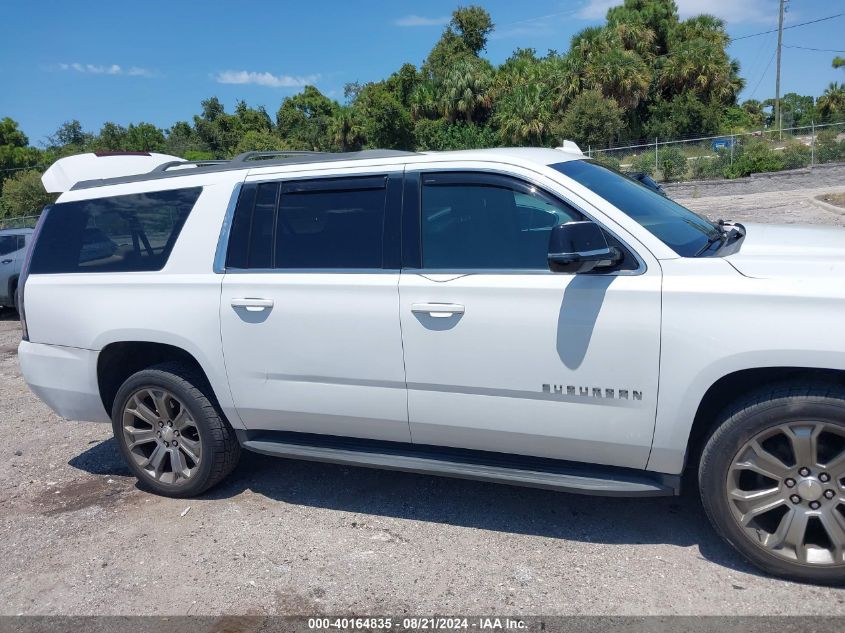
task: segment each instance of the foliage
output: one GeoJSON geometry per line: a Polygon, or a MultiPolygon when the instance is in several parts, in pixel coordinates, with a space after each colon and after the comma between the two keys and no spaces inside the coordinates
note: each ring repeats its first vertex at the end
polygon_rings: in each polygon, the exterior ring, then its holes
{"type": "Polygon", "coordinates": [[[630,171],[635,172],[641,172],[653,177],[655,173],[655,160],[654,153],[644,152],[634,157],[631,163],[630,171]]]}
{"type": "Polygon", "coordinates": [[[14,174],[19,172],[25,168],[33,166],[41,160],[41,152],[29,146],[29,139],[19,128],[18,123],[7,117],[0,120],[0,192],[3,191],[5,181],[14,174]]]}
{"type": "Polygon", "coordinates": [[[574,99],[567,109],[560,124],[555,130],[560,141],[566,138],[574,140],[583,147],[597,147],[606,146],[616,138],[625,125],[622,110],[613,99],[604,97],[597,90],[588,90],[583,92],[574,99]]]}
{"type": "Polygon", "coordinates": [[[777,171],[785,169],[785,163],[783,152],[774,151],[765,140],[753,138],[735,148],[733,163],[726,168],[725,176],[729,178],[743,177],[755,173],[777,171]]]}
{"type": "Polygon", "coordinates": [[[724,167],[718,157],[700,156],[690,162],[690,175],[693,180],[700,180],[718,178],[723,176],[724,167]]]}
{"type": "Polygon", "coordinates": [[[451,123],[443,119],[423,119],[416,122],[414,126],[415,147],[421,151],[435,151],[455,149],[471,149],[497,146],[498,140],[494,132],[489,126],[482,126],[461,121],[451,123]]]}
{"type": "Polygon", "coordinates": [[[16,173],[5,181],[2,193],[0,197],[0,217],[5,218],[23,217],[40,213],[44,206],[55,201],[57,195],[46,192],[41,181],[41,174],[36,170],[24,170],[16,173]]]}
{"type": "Polygon", "coordinates": [[[782,152],[784,169],[794,169],[804,167],[810,164],[811,156],[811,150],[809,146],[797,141],[792,141],[787,143],[782,152]]]}
{"type": "Polygon", "coordinates": [[[815,158],[817,162],[822,163],[838,161],[845,161],[845,141],[837,141],[837,133],[831,130],[826,130],[819,133],[816,138],[815,153],[815,158]]]}
{"type": "Polygon", "coordinates": [[[687,162],[686,157],[682,151],[676,147],[669,147],[659,150],[657,155],[659,168],[664,180],[669,181],[678,180],[685,176],[687,171],[687,162]]]}
{"type": "Polygon", "coordinates": [[[606,152],[599,152],[592,156],[594,162],[619,171],[621,167],[620,161],[614,156],[606,152]]]}
{"type": "Polygon", "coordinates": [[[845,116],[845,83],[831,82],[817,102],[818,111],[823,121],[840,120],[845,116]]]}

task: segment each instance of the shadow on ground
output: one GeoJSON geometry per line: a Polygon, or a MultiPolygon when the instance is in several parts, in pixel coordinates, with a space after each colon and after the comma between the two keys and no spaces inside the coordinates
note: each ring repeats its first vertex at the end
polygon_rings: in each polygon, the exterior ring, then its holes
{"type": "MultiPolygon", "coordinates": [[[[276,458],[244,452],[238,467],[225,481],[200,498],[221,499],[234,497],[246,490],[285,503],[504,532],[584,542],[615,544],[667,544],[683,547],[697,546],[701,557],[717,564],[746,573],[759,574],[715,534],[701,508],[697,491],[689,486],[681,497],[645,498],[621,498],[586,496],[456,479],[276,458]]],[[[124,476],[129,474],[113,438],[96,444],[70,461],[71,466],[93,474],[124,476]]]]}
{"type": "Polygon", "coordinates": [[[15,309],[4,307],[0,307],[0,321],[19,321],[19,317],[17,312],[15,309]]]}

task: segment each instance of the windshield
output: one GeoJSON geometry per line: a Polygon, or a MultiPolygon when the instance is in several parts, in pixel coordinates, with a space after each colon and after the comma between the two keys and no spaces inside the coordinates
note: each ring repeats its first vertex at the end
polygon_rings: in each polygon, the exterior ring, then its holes
{"type": "Polygon", "coordinates": [[[720,236],[720,232],[711,222],[669,199],[634,181],[612,170],[587,160],[573,160],[549,166],[597,194],[637,222],[681,256],[692,257],[707,250],[709,243],[720,236]]]}

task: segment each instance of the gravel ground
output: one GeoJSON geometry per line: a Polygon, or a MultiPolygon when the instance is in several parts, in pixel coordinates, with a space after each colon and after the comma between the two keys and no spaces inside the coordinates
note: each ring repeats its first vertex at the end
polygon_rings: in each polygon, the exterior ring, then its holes
{"type": "MultiPolygon", "coordinates": [[[[9,311],[0,314],[0,481],[0,614],[415,614],[451,613],[590,614],[790,614],[845,615],[845,590],[800,585],[765,577],[739,558],[709,527],[693,490],[678,498],[641,500],[597,498],[457,480],[244,455],[233,477],[198,500],[170,500],[139,490],[121,462],[108,425],[62,421],[27,390],[17,366],[16,349],[21,329],[9,311]]],[[[844,225],[843,216],[807,202],[820,187],[814,181],[809,188],[771,193],[733,191],[731,196],[684,198],[691,207],[730,219],[790,222],[807,221],[844,225]]]]}

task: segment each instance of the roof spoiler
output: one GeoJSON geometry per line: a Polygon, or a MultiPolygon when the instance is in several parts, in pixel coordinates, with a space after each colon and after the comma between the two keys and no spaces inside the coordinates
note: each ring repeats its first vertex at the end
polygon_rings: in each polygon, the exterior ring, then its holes
{"type": "Polygon", "coordinates": [[[564,140],[562,146],[556,147],[557,150],[580,155],[583,155],[583,153],[579,146],[573,141],[569,140],[564,140]]]}
{"type": "Polygon", "coordinates": [[[107,153],[85,153],[61,158],[51,165],[42,176],[42,182],[47,192],[60,193],[70,190],[79,181],[104,179],[148,173],[159,166],[168,163],[173,164],[187,161],[174,156],[149,152],[111,152],[107,153]]]}

